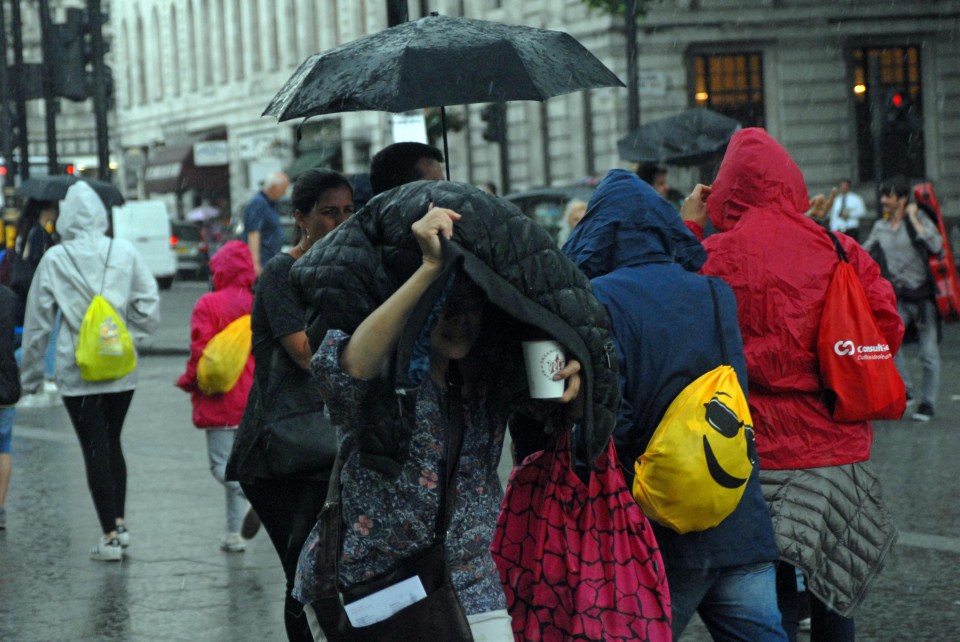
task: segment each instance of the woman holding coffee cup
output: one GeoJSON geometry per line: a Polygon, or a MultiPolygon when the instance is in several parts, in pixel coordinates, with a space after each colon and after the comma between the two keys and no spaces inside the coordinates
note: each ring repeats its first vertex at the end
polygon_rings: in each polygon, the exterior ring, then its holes
{"type": "MultiPolygon", "coordinates": [[[[492,324],[500,336],[505,315],[488,302],[483,290],[461,272],[445,270],[444,240],[449,240],[461,215],[448,208],[433,207],[411,228],[422,255],[422,263],[400,287],[357,326],[351,336],[334,328],[327,333],[313,360],[313,371],[334,423],[341,428],[340,453],[344,458],[340,481],[344,529],[340,561],[340,584],[346,588],[386,571],[431,544],[443,485],[447,441],[456,412],[462,415],[462,436],[454,508],[446,542],[447,560],[455,590],[476,638],[513,641],[503,590],[489,548],[503,495],[497,470],[502,449],[508,411],[497,388],[500,374],[490,362],[476,355],[484,341],[498,339],[489,332],[492,324]],[[402,463],[382,466],[356,455],[357,434],[366,420],[363,401],[376,383],[388,377],[389,367],[416,305],[431,288],[443,289],[420,329],[411,364],[420,364],[423,380],[409,391],[416,420],[402,463]],[[462,393],[461,404],[450,405],[454,386],[462,393]]],[[[565,404],[579,397],[581,363],[572,359],[552,375],[567,385],[557,400],[565,404]]],[[[312,550],[308,539],[301,561],[301,570],[310,567],[312,550]]]]}

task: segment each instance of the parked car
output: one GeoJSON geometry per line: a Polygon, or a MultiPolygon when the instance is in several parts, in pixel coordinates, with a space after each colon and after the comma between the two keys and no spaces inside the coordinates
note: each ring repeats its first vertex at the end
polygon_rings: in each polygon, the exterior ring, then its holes
{"type": "Polygon", "coordinates": [[[166,204],[163,200],[145,200],[143,201],[129,201],[122,206],[112,207],[112,234],[114,238],[124,238],[134,244],[155,277],[161,289],[170,289],[177,271],[177,256],[170,245],[171,223],[166,204]]]}
{"type": "Polygon", "coordinates": [[[555,241],[559,242],[561,231],[565,229],[566,224],[563,218],[567,204],[572,200],[581,200],[587,203],[595,190],[595,185],[573,185],[567,186],[537,188],[505,195],[504,198],[518,207],[525,214],[542,225],[555,241]]]}
{"type": "Polygon", "coordinates": [[[207,279],[209,272],[209,246],[205,237],[205,230],[199,223],[186,221],[174,221],[172,225],[171,235],[169,241],[177,257],[177,271],[179,276],[189,276],[200,279],[207,279]]]}
{"type": "MultiPolygon", "coordinates": [[[[296,224],[292,214],[288,216],[284,216],[284,210],[280,206],[285,202],[282,200],[277,204],[281,211],[281,215],[279,219],[282,235],[281,251],[285,252],[294,246],[296,235],[296,224]]],[[[243,209],[238,209],[230,223],[230,228],[226,240],[242,240],[244,231],[243,216],[243,209]]]]}

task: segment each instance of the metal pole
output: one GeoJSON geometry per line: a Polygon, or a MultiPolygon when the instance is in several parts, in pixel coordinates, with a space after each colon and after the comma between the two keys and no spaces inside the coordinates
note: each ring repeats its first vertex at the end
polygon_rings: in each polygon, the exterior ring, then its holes
{"type": "Polygon", "coordinates": [[[637,51],[636,10],[636,0],[626,0],[626,22],[627,62],[628,114],[628,131],[632,132],[639,127],[640,117],[637,51]]]}
{"type": "Polygon", "coordinates": [[[104,60],[104,47],[102,31],[101,10],[101,0],[88,0],[88,16],[90,21],[91,47],[91,53],[93,61],[93,94],[96,128],[98,164],[98,178],[102,180],[110,180],[109,153],[109,139],[107,113],[107,97],[106,93],[107,79],[106,66],[104,60]]]}
{"type": "Polygon", "coordinates": [[[502,140],[499,144],[499,151],[502,195],[508,194],[511,190],[511,177],[509,157],[508,135],[509,127],[508,129],[507,107],[506,103],[501,103],[502,113],[502,123],[503,133],[502,140]]]}
{"type": "Polygon", "coordinates": [[[16,120],[19,133],[18,147],[20,156],[19,173],[22,180],[26,180],[30,176],[29,157],[29,143],[27,127],[25,88],[23,80],[23,56],[22,23],[20,7],[20,0],[11,0],[11,33],[14,58],[14,67],[13,82],[17,112],[16,120]]]}
{"type": "Polygon", "coordinates": [[[42,64],[43,75],[42,82],[43,97],[45,105],[45,118],[47,145],[48,167],[48,175],[55,175],[59,173],[57,152],[56,109],[56,99],[54,95],[53,78],[53,62],[54,47],[49,8],[49,0],[40,0],[38,7],[39,13],[41,32],[42,64]]]}
{"type": "Polygon", "coordinates": [[[878,55],[871,55],[868,61],[868,73],[869,83],[868,87],[871,122],[871,133],[873,153],[873,169],[877,207],[877,214],[883,216],[882,205],[879,198],[879,192],[883,178],[883,159],[882,155],[883,149],[884,125],[884,104],[883,89],[881,85],[880,61],[878,55]]]}
{"type": "MultiPolygon", "coordinates": [[[[4,2],[0,0],[0,150],[7,170],[3,177],[3,187],[12,189],[15,184],[14,174],[11,170],[12,164],[13,143],[11,134],[10,99],[8,88],[8,83],[12,79],[7,62],[7,41],[4,2]]],[[[4,197],[8,196],[8,190],[4,189],[4,197]]]]}

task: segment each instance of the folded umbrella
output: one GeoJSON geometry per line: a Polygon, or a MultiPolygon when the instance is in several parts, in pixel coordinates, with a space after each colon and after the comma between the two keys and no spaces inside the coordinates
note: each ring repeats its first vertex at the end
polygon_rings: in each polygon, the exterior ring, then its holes
{"type": "Polygon", "coordinates": [[[108,211],[114,206],[124,205],[125,200],[118,188],[109,182],[99,180],[80,178],[71,174],[32,177],[27,179],[20,185],[15,193],[18,197],[44,201],[58,201],[64,199],[70,186],[80,181],[87,182],[100,197],[108,211]]]}
{"type": "Polygon", "coordinates": [[[618,148],[621,158],[628,161],[683,166],[694,166],[710,160],[723,153],[733,133],[741,128],[741,124],[734,119],[705,108],[694,108],[669,117],[648,122],[619,141],[618,148]]]}

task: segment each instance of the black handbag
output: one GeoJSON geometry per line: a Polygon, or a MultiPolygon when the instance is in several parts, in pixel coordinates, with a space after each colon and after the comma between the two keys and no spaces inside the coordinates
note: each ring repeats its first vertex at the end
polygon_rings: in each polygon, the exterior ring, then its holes
{"type": "Polygon", "coordinates": [[[336,430],[327,417],[317,389],[306,371],[282,367],[280,361],[288,358],[283,347],[278,345],[274,350],[269,367],[268,383],[257,391],[261,415],[259,445],[261,456],[273,478],[302,477],[315,475],[319,473],[327,474],[335,460],[337,452],[337,439],[336,430]],[[282,398],[287,401],[283,411],[277,412],[269,408],[282,398]],[[277,373],[285,373],[277,378],[277,373]]]}
{"type": "Polygon", "coordinates": [[[463,418],[460,393],[461,386],[455,362],[451,362],[447,397],[449,424],[444,482],[441,493],[433,543],[427,548],[407,559],[391,570],[341,592],[337,584],[341,546],[340,460],[335,464],[325,504],[318,518],[318,528],[322,531],[321,545],[322,555],[318,555],[316,569],[320,580],[319,597],[311,605],[327,639],[331,642],[367,642],[373,640],[403,640],[407,642],[472,642],[473,637],[464,611],[454,588],[447,564],[445,550],[446,534],[455,505],[457,476],[463,435],[463,418]],[[426,597],[402,609],[386,619],[367,626],[353,627],[343,606],[412,577],[418,577],[423,585],[426,597]]]}

